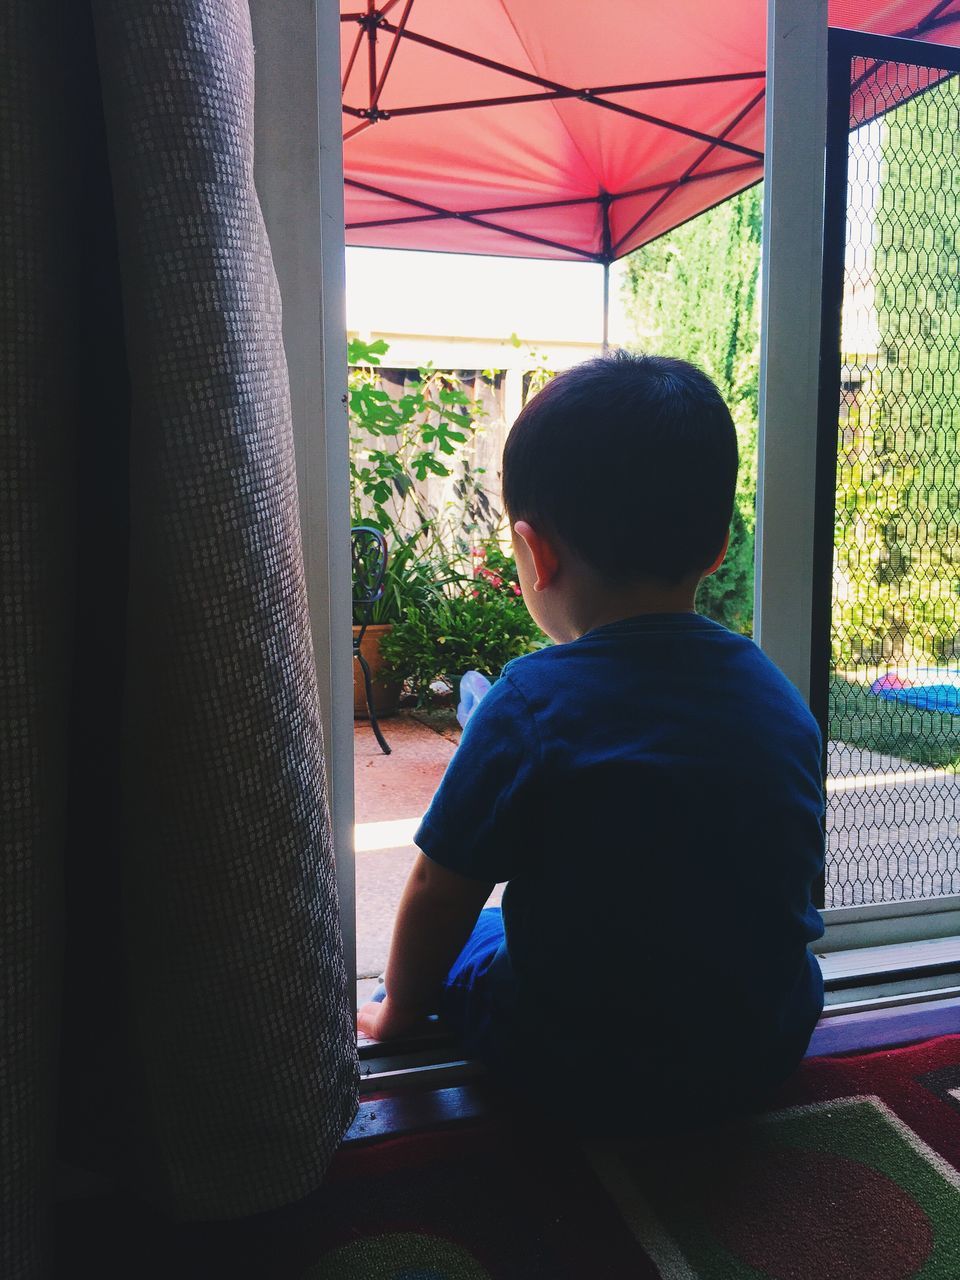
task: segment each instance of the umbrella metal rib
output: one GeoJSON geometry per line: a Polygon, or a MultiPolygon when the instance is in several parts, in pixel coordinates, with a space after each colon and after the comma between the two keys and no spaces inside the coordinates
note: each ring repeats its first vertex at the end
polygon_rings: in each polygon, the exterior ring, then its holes
{"type": "MultiPolygon", "coordinates": [[[[569,99],[592,101],[599,106],[596,96],[667,88],[750,80],[764,78],[764,72],[745,72],[713,77],[692,77],[669,80],[612,86],[601,86],[577,90],[571,89],[547,90],[541,93],[509,95],[480,99],[454,101],[403,107],[393,107],[376,111],[378,119],[388,119],[417,115],[425,115],[457,110],[463,110],[569,99]]],[[[343,112],[358,118],[368,118],[371,109],[355,107],[343,104],[343,112]]]]}
{"type": "MultiPolygon", "coordinates": [[[[370,103],[370,110],[376,108],[382,91],[397,51],[400,41],[404,34],[414,0],[406,0],[406,4],[399,23],[394,30],[394,37],[370,103]]],[[[375,41],[375,29],[373,35],[375,41]]]]}
{"type": "MultiPolygon", "coordinates": [[[[894,33],[899,38],[915,38],[929,31],[960,22],[960,10],[946,15],[944,12],[955,0],[939,0],[932,11],[919,23],[913,27],[894,33]]],[[[851,82],[851,93],[862,87],[865,82],[876,72],[880,64],[873,61],[862,74],[851,82]]]]}

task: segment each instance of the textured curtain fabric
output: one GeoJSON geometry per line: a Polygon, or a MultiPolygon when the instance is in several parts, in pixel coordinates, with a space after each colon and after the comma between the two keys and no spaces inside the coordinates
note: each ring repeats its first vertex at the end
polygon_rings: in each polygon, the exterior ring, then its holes
{"type": "Polygon", "coordinates": [[[0,0],[0,840],[0,1274],[7,1280],[44,1275],[55,1160],[117,1176],[163,1211],[181,1219],[239,1218],[295,1201],[315,1189],[356,1107],[356,1056],[339,929],[317,696],[303,576],[280,302],[252,177],[253,54],[246,0],[0,0]]]}

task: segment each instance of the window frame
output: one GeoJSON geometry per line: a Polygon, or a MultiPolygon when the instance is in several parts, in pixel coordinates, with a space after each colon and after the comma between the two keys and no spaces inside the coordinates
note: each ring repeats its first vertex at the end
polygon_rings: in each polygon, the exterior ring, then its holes
{"type": "MultiPolygon", "coordinates": [[[[766,153],[761,284],[761,343],[755,628],[756,641],[801,690],[821,725],[826,725],[832,585],[837,390],[842,374],[839,330],[846,215],[849,62],[855,53],[960,69],[960,49],[828,28],[825,1],[768,0],[766,153]],[[831,101],[845,104],[828,118],[828,85],[831,101]]],[[[959,894],[822,910],[826,933],[815,949],[824,953],[850,948],[895,944],[960,934],[959,894]]]]}

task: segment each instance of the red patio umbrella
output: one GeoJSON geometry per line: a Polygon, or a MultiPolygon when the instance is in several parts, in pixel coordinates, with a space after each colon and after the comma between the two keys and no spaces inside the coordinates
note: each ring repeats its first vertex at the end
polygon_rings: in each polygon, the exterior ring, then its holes
{"type": "MultiPolygon", "coordinates": [[[[347,240],[348,244],[594,261],[605,265],[759,180],[763,169],[766,0],[503,0],[380,0],[343,0],[341,11],[347,240]]],[[[960,0],[831,0],[831,24],[950,43],[960,39],[960,0]]]]}

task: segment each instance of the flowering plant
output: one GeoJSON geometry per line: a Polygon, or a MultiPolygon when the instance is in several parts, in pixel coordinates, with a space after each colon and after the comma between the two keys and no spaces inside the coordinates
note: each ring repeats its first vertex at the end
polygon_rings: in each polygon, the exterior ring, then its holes
{"type": "Polygon", "coordinates": [[[405,677],[420,706],[436,698],[436,682],[441,682],[452,693],[466,670],[476,670],[494,680],[508,661],[550,643],[528,614],[522,599],[513,557],[504,553],[496,540],[471,547],[473,574],[468,590],[453,591],[432,602],[428,608],[410,609],[404,619],[394,624],[391,634],[382,641],[382,654],[388,666],[397,674],[405,677]]]}
{"type": "MultiPolygon", "coordinates": [[[[522,597],[515,562],[512,556],[505,555],[496,541],[492,541],[487,545],[476,545],[471,548],[471,556],[473,568],[473,577],[481,579],[497,590],[503,590],[516,597],[522,597]]],[[[475,588],[473,592],[475,596],[479,594],[479,589],[475,588]]]]}

